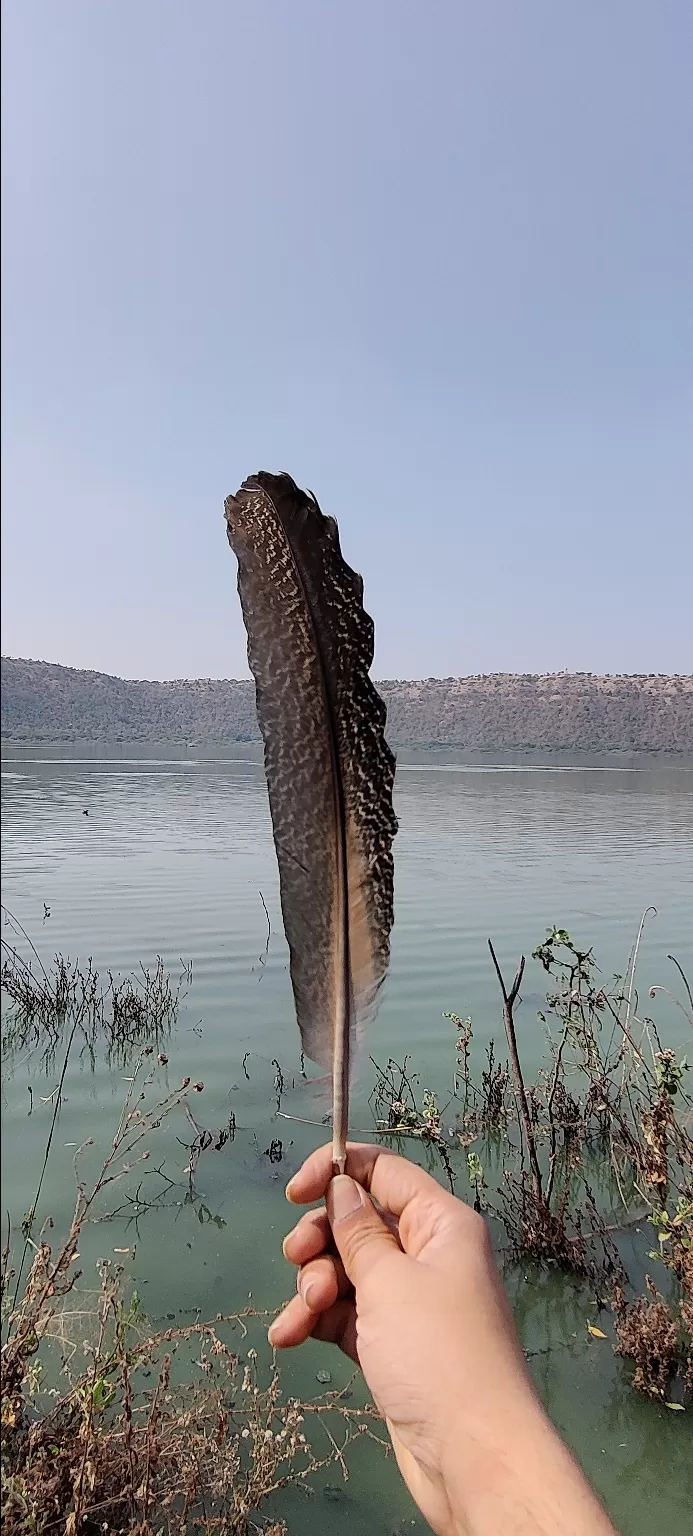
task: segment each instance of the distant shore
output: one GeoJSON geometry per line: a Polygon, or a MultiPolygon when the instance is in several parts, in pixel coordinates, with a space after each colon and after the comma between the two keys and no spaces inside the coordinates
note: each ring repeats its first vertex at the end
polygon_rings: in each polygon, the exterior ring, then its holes
{"type": "MultiPolygon", "coordinates": [[[[508,674],[412,681],[383,679],[376,684],[388,708],[388,737],[397,748],[437,755],[450,751],[479,754],[508,753],[578,754],[620,756],[639,754],[673,757],[693,755],[693,676],[629,675],[601,677],[586,673],[508,674]]],[[[239,680],[133,681],[38,661],[2,657],[2,744],[99,743],[168,744],[179,748],[259,744],[252,681],[239,680]]]]}

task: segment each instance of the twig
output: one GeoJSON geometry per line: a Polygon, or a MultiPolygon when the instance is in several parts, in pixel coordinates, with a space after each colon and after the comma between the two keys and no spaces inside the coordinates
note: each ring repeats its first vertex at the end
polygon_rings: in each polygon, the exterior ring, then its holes
{"type": "Polygon", "coordinates": [[[680,974],[687,993],[692,1012],[693,1010],[693,994],[686,975],[678,960],[674,955],[668,954],[667,959],[675,965],[680,974]]]}
{"type": "Polygon", "coordinates": [[[112,1290],[109,1298],[114,1321],[114,1347],[121,1375],[122,1389],[121,1395],[125,1445],[128,1462],[129,1474],[128,1496],[131,1520],[134,1525],[135,1517],[136,1480],[135,1475],[135,1459],[133,1447],[133,1424],[131,1375],[126,1352],[124,1348],[121,1319],[115,1294],[112,1290]]]}
{"type": "Polygon", "coordinates": [[[562,1057],[568,1034],[568,1023],[566,1022],[561,1040],[558,1048],[552,1080],[547,1102],[547,1111],[550,1127],[550,1149],[549,1168],[546,1192],[546,1205],[550,1206],[557,1162],[557,1130],[553,1116],[553,1107],[562,1065],[562,1057]]]}
{"type": "Polygon", "coordinates": [[[74,1022],[70,1033],[56,1095],[50,1129],[47,1140],[42,1168],[33,1203],[25,1221],[25,1228],[26,1234],[22,1256],[18,1271],[12,1307],[13,1312],[16,1307],[25,1262],[29,1244],[29,1230],[36,1211],[49,1158],[56,1123],[62,1101],[62,1089],[67,1069],[71,1049],[78,1024],[79,1017],[74,1022]]]}
{"type": "Polygon", "coordinates": [[[259,962],[264,972],[267,961],[271,938],[271,925],[269,912],[262,891],[259,891],[260,900],[261,900],[267,922],[267,935],[264,952],[259,958],[259,962]]]}
{"type": "Polygon", "coordinates": [[[531,1122],[517,1044],[513,1015],[513,1010],[522,980],[525,964],[525,957],[521,956],[520,963],[509,994],[507,990],[491,939],[489,937],[488,945],[502,992],[504,1006],[503,1010],[504,1022],[513,1071],[518,1110],[526,1141],[535,1198],[539,1204],[544,1205],[541,1174],[531,1122]]]}
{"type": "Polygon", "coordinates": [[[650,913],[656,914],[656,908],[651,905],[644,911],[642,915],[631,961],[628,992],[626,1005],[625,1034],[629,1029],[635,976],[639,949],[646,919],[650,913]]]}
{"type": "Polygon", "coordinates": [[[2,911],[13,926],[19,931],[26,941],[36,958],[43,974],[45,981],[48,982],[48,977],[45,968],[38,952],[35,946],[21,923],[6,906],[2,903],[2,911]]]}
{"type": "MultiPolygon", "coordinates": [[[[361,1136],[383,1136],[404,1135],[408,1130],[411,1134],[411,1128],[402,1127],[370,1127],[366,1129],[354,1127],[349,1134],[361,1136]]],[[[325,1131],[329,1122],[319,1122],[308,1118],[295,1116],[280,1110],[275,1112],[276,1117],[295,1123],[306,1125],[325,1131]]]]}

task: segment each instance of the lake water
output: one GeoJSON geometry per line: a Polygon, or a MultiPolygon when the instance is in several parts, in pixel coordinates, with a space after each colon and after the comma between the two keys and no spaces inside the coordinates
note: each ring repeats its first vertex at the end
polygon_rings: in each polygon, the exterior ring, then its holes
{"type": "MultiPolygon", "coordinates": [[[[124,973],[161,955],[176,980],[189,960],[194,967],[161,1076],[162,1092],[188,1074],[206,1085],[193,1107],[204,1125],[221,1126],[236,1113],[237,1139],[201,1159],[196,1185],[207,1209],[223,1226],[186,1207],[146,1215],[138,1235],[120,1221],[88,1231],[81,1250],[85,1276],[99,1255],[130,1244],[126,1263],[151,1318],[209,1316],[247,1304],[274,1308],[294,1285],[279,1246],[290,1221],[282,1186],[306,1152],[325,1136],[314,1127],[274,1118],[272,1057],[281,1062],[287,1084],[281,1107],[293,1116],[320,1121],[325,1103],[301,1079],[264,777],[254,749],[16,748],[3,750],[3,902],[24,926],[46,962],[56,951],[124,973]],[[266,1151],[274,1138],[282,1139],[282,1163],[271,1163],[266,1151]]],[[[466,762],[423,755],[399,762],[397,775],[396,914],[390,977],[369,1045],[378,1061],[408,1053],[423,1082],[445,1095],[451,1084],[454,1032],[443,1011],[472,1015],[476,1056],[502,1027],[486,942],[490,935],[509,975],[554,921],[594,947],[603,970],[624,972],[643,909],[656,907],[644,930],[638,974],[641,988],[676,980],[668,953],[693,970],[693,771],[688,767],[466,762]]],[[[523,1335],[543,1398],[627,1536],[642,1536],[664,1523],[670,1536],[690,1530],[693,1455],[690,1415],[674,1415],[636,1397],[609,1346],[588,1338],[589,1299],[571,1280],[514,1278],[511,1286],[523,1335]]],[[[337,1493],[334,1470],[327,1490],[287,1507],[295,1531],[376,1536],[395,1531],[424,1531],[391,1465],[360,1446],[352,1479],[337,1493]]],[[[124,1091],[123,1075],[99,1059],[93,1072],[85,1061],[72,1062],[40,1205],[60,1229],[72,1211],[72,1145],[94,1136],[94,1157],[109,1144],[124,1091]]],[[[32,1203],[50,1120],[56,1069],[46,1079],[29,1058],[9,1064],[3,1098],[3,1203],[16,1227],[32,1203]]],[[[334,1387],[349,1380],[348,1365],[312,1343],[285,1364],[292,1391],[317,1393],[316,1372],[329,1369],[334,1387]]],[[[542,1049],[536,1011],[544,992],[541,967],[529,961],[518,1018],[523,1056],[530,1068],[542,1049]]],[[[186,1121],[179,1110],[158,1132],[162,1151],[184,1184],[186,1121]]],[[[367,1099],[373,1079],[365,1062],[351,1116],[356,1130],[372,1125],[367,1099]]],[[[684,1024],[671,1009],[660,1017],[672,1044],[683,1044],[684,1024]]]]}

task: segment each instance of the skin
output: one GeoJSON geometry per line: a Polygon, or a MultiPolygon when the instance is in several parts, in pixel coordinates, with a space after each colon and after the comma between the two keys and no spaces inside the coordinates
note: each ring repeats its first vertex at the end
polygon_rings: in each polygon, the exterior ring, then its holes
{"type": "Polygon", "coordinates": [[[287,1187],[287,1199],[298,1205],[327,1202],[303,1215],[283,1243],[285,1257],[298,1268],[297,1293],[271,1325],[269,1339],[276,1348],[294,1347],[311,1337],[337,1345],[361,1368],[376,1405],[386,1421],[400,1470],[421,1512],[439,1536],[614,1536],[614,1530],[585,1478],[544,1413],[531,1383],[484,1220],[417,1166],[375,1146],[349,1144],[346,1175],[333,1178],[332,1146],[324,1146],[309,1157],[287,1187]]]}

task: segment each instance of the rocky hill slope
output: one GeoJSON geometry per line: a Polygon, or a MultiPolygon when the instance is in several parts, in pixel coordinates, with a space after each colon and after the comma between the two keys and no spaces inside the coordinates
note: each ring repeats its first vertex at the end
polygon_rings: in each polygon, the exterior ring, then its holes
{"type": "MultiPolygon", "coordinates": [[[[496,675],[414,681],[383,680],[377,685],[388,707],[388,734],[393,743],[437,744],[479,750],[537,748],[556,750],[693,752],[693,676],[599,676],[563,673],[550,675],[496,675]]],[[[2,737],[10,741],[94,741],[225,742],[258,740],[252,682],[231,680],[133,681],[37,661],[2,658],[2,737]]]]}

